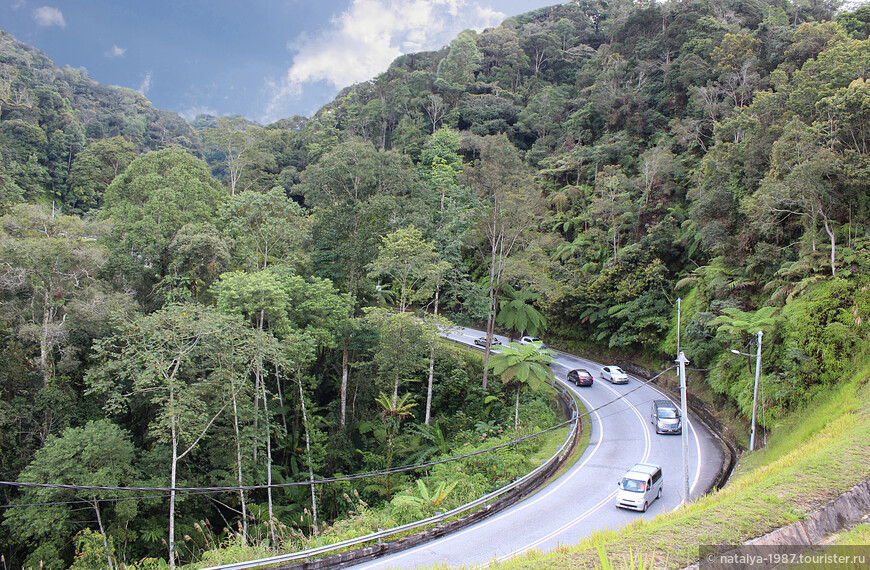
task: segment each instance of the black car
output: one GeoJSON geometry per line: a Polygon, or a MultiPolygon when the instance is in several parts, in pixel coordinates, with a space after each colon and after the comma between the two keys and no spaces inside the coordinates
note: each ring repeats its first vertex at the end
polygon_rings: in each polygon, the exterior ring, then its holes
{"type": "MultiPolygon", "coordinates": [[[[474,340],[474,344],[478,346],[485,347],[486,345],[486,336],[482,337],[479,337],[474,340]]],[[[491,342],[491,346],[502,345],[501,341],[497,338],[493,336],[491,342]]]]}
{"type": "Polygon", "coordinates": [[[593,377],[590,372],[585,369],[573,369],[568,372],[567,376],[567,380],[574,383],[577,386],[593,386],[593,377]]]}

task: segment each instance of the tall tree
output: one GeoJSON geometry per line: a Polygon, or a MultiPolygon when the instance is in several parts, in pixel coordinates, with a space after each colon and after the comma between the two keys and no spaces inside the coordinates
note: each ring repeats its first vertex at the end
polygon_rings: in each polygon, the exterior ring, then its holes
{"type": "Polygon", "coordinates": [[[499,376],[504,384],[516,386],[515,409],[515,429],[519,428],[519,398],[523,386],[527,385],[534,390],[538,389],[546,382],[555,382],[555,376],[549,365],[553,360],[552,356],[546,351],[541,349],[541,343],[533,343],[522,345],[515,343],[510,343],[501,349],[498,353],[494,353],[488,365],[495,375],[499,376]]]}
{"type": "Polygon", "coordinates": [[[370,277],[387,277],[392,281],[394,293],[398,299],[400,312],[404,312],[411,303],[430,297],[434,291],[435,282],[447,271],[448,264],[442,261],[432,242],[423,239],[422,232],[412,226],[406,229],[400,229],[383,237],[377,259],[368,265],[370,277]]]}
{"type": "Polygon", "coordinates": [[[105,397],[105,409],[110,412],[122,412],[133,406],[141,406],[147,402],[147,416],[153,417],[149,429],[154,439],[170,446],[169,484],[171,488],[169,509],[168,552],[170,568],[176,565],[175,530],[179,463],[197,447],[232,400],[233,393],[240,388],[237,384],[225,380],[233,375],[246,376],[260,341],[253,331],[238,319],[196,304],[172,304],[153,314],[141,317],[126,324],[117,335],[97,342],[94,347],[97,364],[88,374],[90,390],[105,397]]]}
{"type": "MultiPolygon", "coordinates": [[[[473,82],[482,62],[482,56],[475,40],[476,33],[471,30],[465,30],[458,35],[456,39],[451,42],[447,56],[439,62],[437,70],[437,78],[434,84],[447,101],[448,107],[453,106],[469,84],[473,82]]],[[[435,126],[435,122],[433,118],[433,133],[435,126]]]]}
{"type": "Polygon", "coordinates": [[[378,334],[377,351],[374,358],[381,378],[387,385],[392,385],[392,400],[394,405],[398,399],[400,381],[412,378],[421,371],[433,337],[437,338],[439,333],[438,324],[434,319],[421,319],[410,313],[395,313],[385,309],[375,308],[368,312],[365,318],[378,334]]]}
{"type": "MultiPolygon", "coordinates": [[[[465,179],[479,197],[481,204],[478,221],[485,246],[489,268],[489,303],[487,327],[487,341],[484,360],[488,363],[492,335],[494,331],[497,303],[497,293],[500,288],[508,257],[523,244],[523,240],[543,213],[543,203],[540,191],[527,168],[522,162],[516,149],[504,135],[486,137],[479,161],[464,172],[465,179]]],[[[489,367],[485,366],[482,384],[486,389],[489,367]]]]}
{"type": "Polygon", "coordinates": [[[112,239],[110,244],[118,263],[131,273],[138,267],[147,284],[155,276],[164,277],[171,262],[170,244],[182,227],[189,223],[214,222],[219,206],[226,198],[225,192],[217,181],[211,177],[206,164],[177,147],[146,154],[133,161],[123,174],[115,179],[106,191],[101,216],[113,222],[112,239]]]}
{"type": "MultiPolygon", "coordinates": [[[[34,540],[38,542],[26,565],[40,568],[44,563],[53,568],[59,561],[52,554],[70,559],[70,552],[64,553],[76,533],[95,524],[104,546],[106,557],[102,562],[111,570],[118,565],[109,538],[111,529],[120,530],[137,516],[137,502],[129,500],[114,501],[123,494],[109,491],[50,487],[28,487],[20,500],[23,506],[6,511],[4,524],[19,537],[34,540]],[[90,516],[76,505],[80,502],[87,504],[90,510],[90,516]]],[[[116,487],[134,485],[140,476],[134,468],[135,450],[128,434],[108,420],[90,421],[85,426],[66,429],[61,436],[51,436],[20,476],[19,481],[26,483],[59,485],[116,487]]]]}
{"type": "Polygon", "coordinates": [[[806,230],[805,235],[810,239],[812,252],[816,251],[815,238],[819,219],[828,237],[830,245],[830,268],[832,276],[836,274],[836,256],[837,244],[834,224],[848,202],[848,197],[840,181],[842,176],[841,163],[830,149],[820,146],[817,141],[817,135],[797,119],[788,124],[774,149],[770,173],[765,178],[758,192],[745,200],[746,208],[762,226],[782,223],[791,216],[803,220],[806,230]]]}
{"type": "Polygon", "coordinates": [[[134,145],[122,137],[119,136],[93,142],[77,155],[72,165],[68,183],[69,188],[64,197],[64,202],[78,212],[85,213],[102,205],[103,194],[115,178],[123,172],[136,157],[134,145]]]}
{"type": "Polygon", "coordinates": [[[263,147],[266,136],[263,128],[252,124],[242,117],[217,117],[215,126],[206,128],[202,132],[206,152],[219,156],[224,168],[232,197],[257,185],[258,177],[253,166],[265,162],[274,162],[274,157],[263,147]]]}
{"type": "Polygon", "coordinates": [[[590,208],[594,217],[597,217],[610,235],[611,247],[614,262],[618,256],[621,237],[629,226],[638,208],[631,198],[629,191],[628,179],[618,167],[608,166],[597,176],[595,185],[596,196],[590,208]]]}
{"type": "Polygon", "coordinates": [[[348,292],[361,302],[372,293],[373,285],[368,277],[366,266],[376,257],[378,236],[387,233],[393,228],[406,226],[412,223],[421,228],[427,223],[428,206],[422,199],[422,187],[408,158],[394,152],[377,152],[371,144],[355,140],[341,144],[304,172],[302,188],[307,206],[313,208],[316,218],[313,234],[314,246],[314,271],[318,276],[328,278],[342,290],[348,292]]]}
{"type": "Polygon", "coordinates": [[[309,236],[311,220],[296,203],[288,198],[282,189],[276,187],[265,193],[247,192],[232,196],[222,208],[220,214],[220,222],[225,231],[234,241],[235,258],[248,270],[266,269],[270,264],[288,262],[302,268],[305,264],[306,254],[302,246],[309,236]]]}
{"type": "Polygon", "coordinates": [[[21,204],[0,220],[0,288],[12,296],[6,307],[7,311],[19,304],[15,300],[26,294],[28,307],[18,313],[23,320],[20,333],[23,338],[32,338],[38,346],[38,356],[33,360],[46,386],[53,380],[57,352],[65,347],[70,326],[66,322],[69,303],[75,299],[85,299],[96,282],[95,275],[106,261],[107,251],[95,241],[106,230],[102,224],[84,221],[74,216],[53,215],[50,207],[21,204]]]}

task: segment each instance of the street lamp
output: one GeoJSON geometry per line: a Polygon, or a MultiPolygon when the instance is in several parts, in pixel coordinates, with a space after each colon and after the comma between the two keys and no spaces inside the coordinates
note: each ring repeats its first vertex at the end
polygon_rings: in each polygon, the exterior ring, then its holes
{"type": "MultiPolygon", "coordinates": [[[[755,381],[754,386],[751,424],[750,451],[754,450],[756,430],[756,408],[758,391],[761,371],[761,350],[763,333],[760,329],[757,334],[757,343],[755,381]]],[[[730,352],[740,355],[751,357],[751,354],[743,353],[733,348],[730,352]]]]}

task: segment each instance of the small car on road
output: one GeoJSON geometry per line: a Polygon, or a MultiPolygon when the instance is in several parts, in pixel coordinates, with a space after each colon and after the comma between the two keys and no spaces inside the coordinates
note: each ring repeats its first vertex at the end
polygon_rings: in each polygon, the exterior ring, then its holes
{"type": "Polygon", "coordinates": [[[629,380],[628,376],[622,369],[617,366],[604,366],[602,370],[601,376],[603,380],[607,380],[613,384],[628,384],[629,380]]]}
{"type": "MultiPolygon", "coordinates": [[[[474,339],[474,344],[478,346],[485,347],[486,345],[486,337],[479,337],[474,339]]],[[[491,346],[501,345],[502,344],[500,340],[493,335],[491,343],[491,346]]]]}
{"type": "Polygon", "coordinates": [[[670,400],[666,399],[654,400],[651,405],[650,420],[654,427],[657,434],[681,434],[682,430],[680,410],[676,404],[670,400]]]}
{"type": "Polygon", "coordinates": [[[540,349],[546,349],[546,345],[544,344],[542,340],[536,337],[528,336],[524,336],[519,340],[519,344],[523,345],[535,343],[540,343],[540,349]]]}
{"type": "Polygon", "coordinates": [[[585,369],[573,369],[568,372],[567,379],[569,382],[573,382],[577,386],[592,386],[594,381],[592,374],[585,369]]]}

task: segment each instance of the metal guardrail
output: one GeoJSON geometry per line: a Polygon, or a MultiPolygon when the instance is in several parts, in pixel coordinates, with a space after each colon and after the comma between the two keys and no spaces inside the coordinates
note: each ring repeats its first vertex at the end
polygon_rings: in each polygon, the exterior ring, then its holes
{"type": "Polygon", "coordinates": [[[482,505],[510,491],[520,487],[557,463],[563,460],[562,454],[572,448],[572,440],[576,437],[580,424],[575,400],[563,389],[560,395],[567,404],[573,422],[564,442],[554,454],[540,466],[519,479],[476,500],[444,513],[400,526],[332,544],[306,550],[260,559],[209,567],[201,570],[240,570],[261,567],[278,563],[302,561],[337,550],[386,538],[410,530],[434,524],[438,525],[451,518],[482,505]]]}

